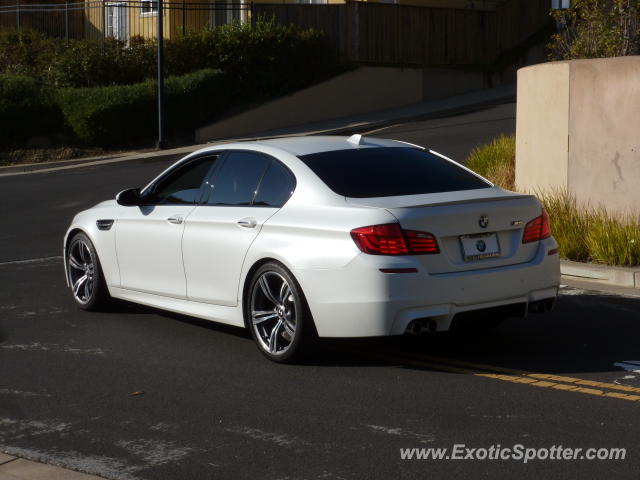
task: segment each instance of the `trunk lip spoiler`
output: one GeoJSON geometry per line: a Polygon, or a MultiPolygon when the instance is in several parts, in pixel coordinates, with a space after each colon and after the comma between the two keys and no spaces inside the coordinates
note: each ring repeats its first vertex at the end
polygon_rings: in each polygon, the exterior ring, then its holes
{"type": "Polygon", "coordinates": [[[379,207],[390,210],[406,208],[421,208],[434,207],[447,206],[477,203],[490,202],[503,201],[516,200],[528,197],[528,195],[521,195],[523,196],[503,197],[491,197],[476,199],[465,199],[454,201],[450,201],[434,203],[430,203],[410,205],[403,206],[387,207],[379,207]]]}
{"type": "Polygon", "coordinates": [[[419,208],[478,203],[517,200],[536,198],[535,195],[507,191],[497,187],[493,187],[488,189],[472,190],[467,190],[456,192],[448,192],[402,196],[376,197],[363,198],[351,197],[345,197],[345,200],[351,205],[357,207],[382,208],[389,210],[408,208],[419,208]],[[453,195],[457,193],[461,194],[464,198],[442,198],[442,195],[453,195]],[[486,192],[478,195],[479,191],[486,192]],[[475,196],[470,192],[476,192],[475,196]],[[468,196],[465,198],[465,192],[468,196]]]}

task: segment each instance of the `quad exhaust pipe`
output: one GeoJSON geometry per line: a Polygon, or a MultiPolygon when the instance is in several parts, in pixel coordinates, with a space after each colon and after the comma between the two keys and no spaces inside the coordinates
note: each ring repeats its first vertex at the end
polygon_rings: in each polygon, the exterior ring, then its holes
{"type": "Polygon", "coordinates": [[[437,322],[432,319],[418,319],[410,322],[407,327],[405,331],[406,334],[418,336],[423,336],[436,331],[437,329],[437,322]]]}
{"type": "MultiPolygon", "coordinates": [[[[405,330],[405,334],[416,336],[424,336],[437,331],[438,324],[437,321],[431,318],[423,318],[413,320],[408,324],[405,330]]],[[[521,309],[517,312],[511,312],[508,316],[513,316],[524,317],[526,310],[530,313],[543,313],[550,312],[553,308],[555,303],[555,299],[551,298],[528,303],[527,310],[525,308],[525,304],[519,304],[521,309]]]]}
{"type": "Polygon", "coordinates": [[[529,303],[528,308],[529,313],[542,313],[549,312],[553,309],[554,305],[554,299],[547,299],[529,303]]]}

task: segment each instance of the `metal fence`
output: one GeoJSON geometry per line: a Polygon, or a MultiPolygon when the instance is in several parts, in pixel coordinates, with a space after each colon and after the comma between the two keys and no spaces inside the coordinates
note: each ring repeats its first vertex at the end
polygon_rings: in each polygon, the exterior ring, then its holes
{"type": "MultiPolygon", "coordinates": [[[[157,0],[91,0],[86,2],[44,3],[23,3],[3,6],[0,2],[0,28],[34,29],[53,37],[76,39],[97,39],[111,37],[128,42],[133,37],[153,38],[157,37],[157,0]]],[[[196,31],[234,22],[246,22],[249,18],[250,4],[237,2],[217,2],[207,3],[185,1],[163,1],[164,17],[164,37],[170,38],[179,32],[196,31]]]]}
{"type": "MultiPolygon", "coordinates": [[[[197,31],[232,22],[247,22],[262,16],[284,24],[291,24],[323,31],[329,43],[342,53],[343,57],[353,62],[378,65],[427,66],[438,65],[488,65],[496,61],[502,53],[517,47],[549,24],[550,0],[500,0],[494,8],[472,9],[427,7],[352,1],[341,4],[246,3],[242,0],[224,0],[208,3],[172,0],[163,3],[165,12],[163,27],[165,37],[170,38],[181,31],[197,31]]],[[[94,39],[112,37],[125,41],[136,37],[155,38],[157,30],[157,0],[90,0],[78,3],[25,3],[3,6],[0,0],[0,27],[32,28],[57,37],[94,39]]]]}

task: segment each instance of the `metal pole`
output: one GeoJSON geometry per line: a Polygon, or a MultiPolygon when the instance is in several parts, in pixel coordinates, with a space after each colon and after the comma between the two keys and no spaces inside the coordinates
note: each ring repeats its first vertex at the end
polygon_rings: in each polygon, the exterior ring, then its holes
{"type": "Polygon", "coordinates": [[[69,2],[67,1],[65,5],[65,26],[66,40],[68,43],[69,39],[69,2]]]}
{"type": "Polygon", "coordinates": [[[102,40],[102,49],[104,55],[106,40],[107,23],[106,22],[106,7],[105,0],[102,0],[101,10],[102,16],[102,32],[103,36],[102,40]]]}
{"type": "Polygon", "coordinates": [[[157,0],[157,17],[158,21],[157,30],[157,80],[158,120],[158,137],[156,147],[159,149],[167,148],[167,143],[165,139],[164,104],[164,67],[163,44],[163,0],[157,0]]]}
{"type": "Polygon", "coordinates": [[[16,14],[17,24],[17,30],[20,30],[20,4],[19,0],[17,2],[16,14]]]}

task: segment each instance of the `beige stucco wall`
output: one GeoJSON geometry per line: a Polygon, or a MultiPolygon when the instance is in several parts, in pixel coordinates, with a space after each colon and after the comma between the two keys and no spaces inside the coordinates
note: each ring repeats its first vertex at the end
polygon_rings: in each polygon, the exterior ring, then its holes
{"type": "Polygon", "coordinates": [[[516,160],[516,185],[519,190],[544,190],[559,186],[567,189],[580,203],[604,207],[613,212],[640,212],[640,56],[558,62],[523,68],[518,73],[517,139],[516,160]]]}
{"type": "Polygon", "coordinates": [[[542,186],[546,188],[561,188],[566,186],[568,178],[569,78],[570,69],[568,63],[546,63],[518,70],[517,92],[516,135],[516,185],[520,191],[534,191],[542,186]]]}
{"type": "Polygon", "coordinates": [[[569,140],[570,159],[569,168],[569,187],[579,201],[588,201],[595,205],[602,204],[613,210],[633,209],[640,212],[640,56],[571,62],[570,100],[571,108],[569,140]]]}

